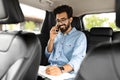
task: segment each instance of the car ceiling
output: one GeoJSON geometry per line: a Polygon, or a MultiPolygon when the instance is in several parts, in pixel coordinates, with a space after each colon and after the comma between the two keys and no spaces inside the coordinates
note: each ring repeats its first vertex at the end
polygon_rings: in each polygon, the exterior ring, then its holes
{"type": "Polygon", "coordinates": [[[51,11],[57,6],[64,4],[66,4],[72,6],[72,7],[74,11],[74,16],[79,16],[85,14],[92,13],[107,12],[115,11],[115,0],[19,0],[20,2],[21,3],[29,5],[40,9],[51,11]]]}

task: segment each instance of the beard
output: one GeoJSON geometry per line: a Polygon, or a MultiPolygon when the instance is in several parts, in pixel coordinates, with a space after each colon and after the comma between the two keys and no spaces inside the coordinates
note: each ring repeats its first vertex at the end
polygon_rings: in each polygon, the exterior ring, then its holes
{"type": "Polygon", "coordinates": [[[70,21],[67,25],[65,24],[59,25],[59,28],[62,33],[64,33],[68,30],[70,26],[70,21]],[[65,27],[60,27],[63,26],[65,27]]]}

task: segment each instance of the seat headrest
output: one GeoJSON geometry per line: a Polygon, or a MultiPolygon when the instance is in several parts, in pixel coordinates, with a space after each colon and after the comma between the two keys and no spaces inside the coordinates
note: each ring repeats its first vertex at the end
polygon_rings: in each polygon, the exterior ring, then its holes
{"type": "Polygon", "coordinates": [[[5,10],[4,9],[3,2],[4,1],[0,0],[0,19],[2,19],[6,17],[5,10]]]}
{"type": "Polygon", "coordinates": [[[92,35],[97,35],[108,36],[112,36],[113,32],[112,28],[108,27],[93,27],[95,28],[91,28],[90,33],[92,35]]]}
{"type": "Polygon", "coordinates": [[[73,28],[74,26],[77,30],[81,30],[80,24],[80,20],[79,17],[73,17],[73,20],[71,24],[73,28]]]}
{"type": "Polygon", "coordinates": [[[23,22],[24,21],[24,17],[22,11],[20,7],[19,2],[18,0],[0,0],[0,24],[10,24],[14,23],[23,22]]]}

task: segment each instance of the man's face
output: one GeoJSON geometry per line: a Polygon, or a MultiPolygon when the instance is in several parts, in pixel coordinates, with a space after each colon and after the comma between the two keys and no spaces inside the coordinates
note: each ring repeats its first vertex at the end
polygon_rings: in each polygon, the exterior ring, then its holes
{"type": "Polygon", "coordinates": [[[69,29],[71,23],[69,18],[68,17],[66,12],[62,12],[62,13],[56,15],[56,19],[57,25],[61,32],[64,33],[69,29]]]}

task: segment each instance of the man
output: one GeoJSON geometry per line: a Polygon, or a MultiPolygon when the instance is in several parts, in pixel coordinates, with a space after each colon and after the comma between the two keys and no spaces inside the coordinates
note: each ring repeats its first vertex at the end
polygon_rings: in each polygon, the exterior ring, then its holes
{"type": "Polygon", "coordinates": [[[48,58],[48,60],[51,66],[48,66],[46,70],[46,73],[50,75],[57,76],[63,73],[67,73],[66,72],[73,74],[76,74],[80,67],[80,65],[82,61],[86,54],[86,45],[87,45],[86,41],[86,37],[83,32],[76,30],[76,28],[72,26],[71,25],[72,19],[73,21],[72,15],[73,17],[73,11],[71,7],[66,5],[64,5],[57,7],[54,11],[54,12],[56,19],[56,25],[51,28],[50,32],[50,36],[48,44],[46,48],[46,49],[45,53],[48,58]]]}

